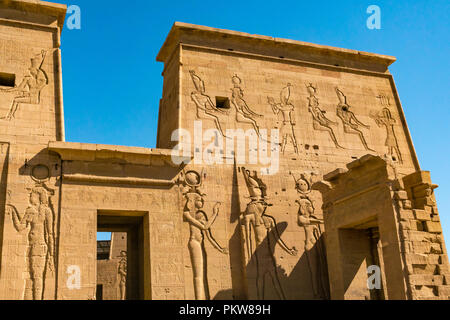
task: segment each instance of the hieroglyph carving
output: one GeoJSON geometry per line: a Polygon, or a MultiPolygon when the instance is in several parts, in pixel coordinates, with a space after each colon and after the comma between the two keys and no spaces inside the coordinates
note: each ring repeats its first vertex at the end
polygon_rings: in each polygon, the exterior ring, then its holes
{"type": "Polygon", "coordinates": [[[355,114],[350,110],[351,106],[347,103],[347,98],[339,88],[335,88],[336,92],[339,99],[339,103],[337,107],[337,115],[342,121],[344,128],[344,132],[350,134],[358,135],[363,145],[366,150],[375,152],[375,150],[369,148],[363,133],[359,128],[361,126],[367,129],[370,129],[370,126],[364,124],[356,118],[355,114]]]}
{"type": "Polygon", "coordinates": [[[298,217],[298,222],[299,226],[303,227],[305,231],[305,251],[311,276],[312,286],[314,296],[319,299],[329,299],[327,272],[326,254],[322,237],[323,231],[323,226],[324,222],[322,217],[315,216],[315,208],[312,200],[310,197],[312,183],[319,181],[317,174],[311,174],[301,174],[300,178],[296,179],[294,175],[295,185],[299,198],[296,202],[299,206],[298,217]]]}
{"type": "Polygon", "coordinates": [[[13,92],[15,95],[11,106],[6,116],[2,118],[8,121],[12,120],[14,118],[20,104],[26,103],[27,104],[40,104],[40,95],[42,90],[48,83],[48,78],[45,72],[42,68],[46,55],[46,51],[43,50],[40,54],[32,58],[30,67],[27,74],[19,85],[9,89],[0,89],[0,92],[13,92]]]}
{"type": "Polygon", "coordinates": [[[53,190],[46,187],[45,184],[38,184],[30,189],[29,206],[25,211],[24,216],[20,215],[16,207],[10,204],[7,205],[7,213],[12,216],[13,225],[18,232],[26,230],[28,235],[27,260],[28,270],[32,285],[31,288],[26,287],[24,296],[25,300],[43,300],[43,291],[45,284],[45,280],[49,273],[54,274],[56,262],[55,257],[55,217],[53,208],[49,194],[53,194],[53,190]]]}
{"type": "Polygon", "coordinates": [[[220,133],[225,137],[225,135],[220,123],[219,119],[217,115],[220,114],[228,114],[227,112],[216,107],[216,106],[208,95],[204,94],[206,93],[204,81],[192,70],[189,70],[190,74],[196,90],[191,93],[191,98],[196,105],[197,109],[197,118],[200,119],[212,120],[215,124],[220,133]]]}
{"type": "Polygon", "coordinates": [[[251,124],[259,137],[261,137],[259,130],[259,126],[254,118],[257,117],[264,117],[258,114],[251,110],[247,103],[244,99],[244,93],[242,87],[241,88],[242,80],[236,75],[232,77],[233,88],[232,89],[232,97],[231,102],[234,106],[236,111],[236,122],[241,123],[251,124]]]}
{"type": "Polygon", "coordinates": [[[289,254],[293,256],[297,255],[297,251],[295,247],[289,248],[281,238],[275,218],[266,213],[267,209],[273,205],[266,202],[267,199],[266,186],[263,181],[259,179],[255,171],[252,176],[250,171],[245,168],[241,168],[250,196],[251,201],[247,206],[246,211],[241,214],[240,221],[245,247],[247,259],[246,264],[250,262],[251,258],[255,255],[257,268],[257,276],[256,283],[258,299],[264,299],[264,293],[267,286],[266,281],[268,276],[271,278],[274,288],[280,299],[287,299],[280,282],[277,271],[277,263],[274,254],[273,249],[275,245],[271,243],[270,233],[274,232],[278,244],[289,254]],[[253,236],[255,240],[253,244],[253,236]]]}
{"type": "Polygon", "coordinates": [[[328,132],[332,140],[337,148],[344,149],[338,142],[335,134],[332,125],[337,126],[337,122],[332,121],[325,116],[325,111],[321,109],[319,105],[319,101],[317,97],[317,93],[318,89],[310,83],[307,87],[308,92],[310,96],[308,98],[309,103],[308,104],[308,108],[313,118],[313,126],[315,130],[324,131],[328,132]]]}
{"type": "Polygon", "coordinates": [[[294,126],[296,125],[294,118],[294,113],[295,109],[294,105],[290,103],[289,99],[290,99],[292,85],[289,82],[286,87],[282,89],[280,95],[280,99],[281,103],[276,103],[272,97],[268,97],[268,101],[272,108],[273,113],[276,115],[282,114],[283,118],[283,122],[280,130],[280,134],[282,138],[282,152],[284,155],[288,140],[290,140],[294,148],[295,153],[298,154],[298,146],[294,130],[294,126]]]}
{"type": "Polygon", "coordinates": [[[211,228],[216,220],[219,213],[221,203],[217,202],[213,209],[213,215],[209,218],[203,210],[206,194],[201,191],[201,187],[203,182],[203,175],[195,171],[184,172],[179,180],[184,186],[182,191],[186,201],[183,214],[185,221],[189,222],[190,232],[190,237],[188,247],[190,254],[193,273],[194,288],[196,300],[205,300],[210,298],[209,295],[206,260],[206,254],[204,242],[205,236],[213,247],[223,254],[227,254],[228,250],[220,245],[212,235],[211,228]]]}
{"type": "Polygon", "coordinates": [[[380,101],[381,105],[384,107],[390,107],[390,99],[387,95],[383,94],[381,94],[378,96],[377,97],[380,101]]]}
{"type": "Polygon", "coordinates": [[[121,251],[119,258],[120,258],[118,265],[119,285],[120,296],[120,300],[126,300],[126,295],[127,265],[127,252],[125,251],[121,251]]]}

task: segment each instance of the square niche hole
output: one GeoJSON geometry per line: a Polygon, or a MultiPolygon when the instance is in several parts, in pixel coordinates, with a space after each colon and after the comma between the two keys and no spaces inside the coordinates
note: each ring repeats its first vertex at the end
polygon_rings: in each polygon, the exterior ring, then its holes
{"type": "Polygon", "coordinates": [[[216,97],[216,107],[222,109],[229,109],[230,107],[230,102],[229,98],[225,97],[216,97]]]}
{"type": "Polygon", "coordinates": [[[12,74],[0,72],[0,86],[9,87],[15,87],[15,74],[12,74]]]}

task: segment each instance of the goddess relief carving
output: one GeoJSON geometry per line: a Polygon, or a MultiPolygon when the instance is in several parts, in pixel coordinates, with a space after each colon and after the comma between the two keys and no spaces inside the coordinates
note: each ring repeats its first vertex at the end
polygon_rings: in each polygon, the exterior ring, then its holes
{"type": "Polygon", "coordinates": [[[48,78],[45,72],[42,68],[46,55],[46,51],[43,50],[40,55],[35,56],[31,60],[31,65],[28,69],[28,73],[23,79],[19,86],[9,89],[0,89],[0,92],[12,92],[16,93],[9,111],[6,116],[2,118],[8,121],[12,120],[14,118],[20,104],[26,103],[27,104],[40,104],[40,94],[42,90],[48,83],[48,78]]]}
{"type": "Polygon", "coordinates": [[[316,298],[325,300],[329,298],[329,292],[328,287],[326,255],[322,237],[323,231],[323,226],[324,222],[322,217],[315,216],[315,208],[312,200],[309,195],[311,192],[311,187],[315,180],[316,174],[307,175],[303,173],[299,179],[297,179],[293,175],[295,182],[295,187],[300,198],[295,202],[299,205],[298,218],[298,225],[304,228],[305,232],[305,251],[311,276],[312,286],[314,295],[316,298]]]}
{"type": "Polygon", "coordinates": [[[126,300],[126,292],[127,272],[127,252],[122,250],[120,254],[120,260],[118,264],[119,285],[120,296],[120,300],[126,300]]]}
{"type": "Polygon", "coordinates": [[[220,246],[212,234],[211,229],[219,214],[221,204],[219,202],[214,206],[212,215],[209,219],[207,215],[203,210],[205,194],[200,191],[202,184],[202,175],[195,171],[183,172],[183,176],[180,180],[184,185],[183,194],[186,200],[183,214],[185,221],[189,222],[190,236],[188,247],[190,254],[193,273],[193,277],[195,296],[196,300],[205,300],[209,299],[208,279],[207,280],[206,252],[204,242],[205,237],[213,247],[223,254],[227,254],[229,249],[220,246]]]}
{"type": "Polygon", "coordinates": [[[22,217],[14,205],[8,204],[6,208],[8,214],[12,216],[13,225],[18,232],[27,231],[28,244],[26,257],[30,277],[32,284],[31,288],[25,288],[24,300],[43,300],[43,292],[44,284],[47,274],[55,272],[55,237],[54,222],[55,220],[54,211],[50,201],[49,193],[52,194],[53,190],[49,189],[43,184],[38,184],[30,189],[29,200],[29,205],[22,217]]]}

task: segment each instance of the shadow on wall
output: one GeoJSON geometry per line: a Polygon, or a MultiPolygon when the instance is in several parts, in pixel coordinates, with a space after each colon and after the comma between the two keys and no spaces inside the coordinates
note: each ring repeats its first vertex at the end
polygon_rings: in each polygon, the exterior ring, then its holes
{"type": "Polygon", "coordinates": [[[255,251],[246,267],[250,297],[260,300],[294,300],[298,299],[319,300],[330,300],[329,290],[328,273],[325,254],[323,248],[323,236],[319,238],[315,245],[311,248],[303,253],[289,275],[286,272],[276,261],[274,255],[276,245],[281,239],[280,237],[287,228],[287,222],[279,223],[267,235],[255,251]]]}
{"type": "MultiPolygon", "coordinates": [[[[3,243],[3,239],[4,219],[6,219],[5,211],[3,211],[7,202],[8,193],[7,188],[8,161],[10,152],[9,148],[9,144],[0,143],[0,156],[5,155],[0,161],[4,163],[1,171],[0,182],[1,182],[0,187],[0,206],[3,210],[0,213],[0,244],[4,244],[3,243]],[[4,149],[5,147],[6,151],[4,154],[4,149]]],[[[0,273],[1,275],[2,255],[2,250],[3,246],[0,245],[0,273]]]]}
{"type": "MultiPolygon", "coordinates": [[[[306,243],[305,250],[289,274],[279,265],[275,258],[275,249],[278,244],[289,255],[298,255],[297,249],[286,246],[281,237],[289,225],[285,222],[277,223],[274,217],[266,213],[272,206],[265,201],[265,184],[255,176],[251,176],[244,168],[247,185],[250,189],[251,200],[244,213],[240,214],[240,206],[237,175],[238,171],[235,166],[233,178],[233,186],[231,200],[232,213],[229,222],[233,224],[239,221],[229,242],[230,254],[230,263],[232,270],[233,298],[241,300],[245,299],[254,300],[278,300],[293,299],[326,300],[330,299],[328,274],[323,232],[323,225],[313,227],[309,226],[304,227],[306,243]],[[307,234],[310,230],[309,238],[307,234]]],[[[230,291],[220,291],[213,299],[230,299],[230,291]]]]}

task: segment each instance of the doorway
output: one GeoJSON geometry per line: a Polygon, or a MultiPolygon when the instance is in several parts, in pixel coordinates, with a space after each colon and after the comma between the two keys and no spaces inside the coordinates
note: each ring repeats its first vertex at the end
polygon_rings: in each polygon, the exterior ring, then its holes
{"type": "Polygon", "coordinates": [[[102,291],[97,293],[97,299],[102,300],[144,300],[144,213],[116,212],[111,212],[99,211],[97,217],[97,232],[106,233],[111,233],[111,240],[107,240],[97,241],[97,289],[102,291]]]}
{"type": "Polygon", "coordinates": [[[352,300],[385,300],[386,298],[384,275],[384,266],[383,255],[378,227],[376,225],[376,220],[375,220],[360,226],[346,229],[339,229],[340,250],[345,293],[345,299],[352,300]],[[370,285],[373,281],[368,277],[373,274],[374,286],[370,285]]]}

